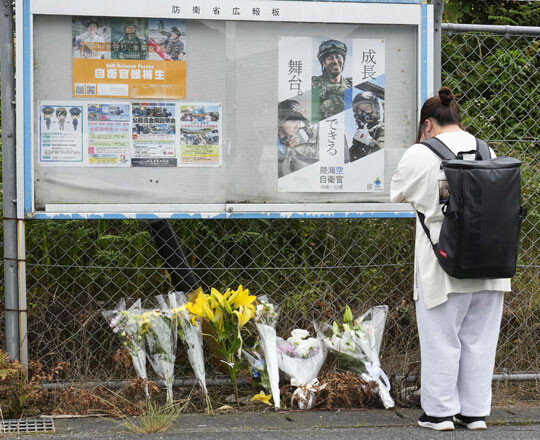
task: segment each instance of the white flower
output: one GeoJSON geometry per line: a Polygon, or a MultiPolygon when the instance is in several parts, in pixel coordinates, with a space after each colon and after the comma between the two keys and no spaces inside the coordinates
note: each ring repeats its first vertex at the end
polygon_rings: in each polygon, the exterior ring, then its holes
{"type": "Polygon", "coordinates": [[[301,344],[297,346],[296,350],[296,354],[301,357],[303,358],[307,358],[312,348],[307,344],[301,344]]]}
{"type": "Polygon", "coordinates": [[[299,338],[303,339],[309,337],[309,333],[307,330],[301,329],[296,329],[291,332],[292,337],[299,338]]]}
{"type": "Polygon", "coordinates": [[[355,320],[354,320],[353,324],[355,328],[360,327],[360,325],[362,322],[362,321],[361,317],[359,317],[355,320]]]}
{"type": "Polygon", "coordinates": [[[286,340],[290,343],[296,346],[297,346],[303,342],[304,340],[302,338],[296,337],[290,337],[286,340]]]}
{"type": "Polygon", "coordinates": [[[345,331],[342,338],[342,345],[347,347],[351,347],[354,346],[354,339],[352,331],[345,331]]]}

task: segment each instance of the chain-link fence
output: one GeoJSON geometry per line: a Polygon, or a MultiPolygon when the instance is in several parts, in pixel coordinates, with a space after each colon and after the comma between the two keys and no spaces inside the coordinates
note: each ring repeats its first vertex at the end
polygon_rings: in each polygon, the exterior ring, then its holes
{"type": "MultiPolygon", "coordinates": [[[[282,308],[277,334],[284,334],[296,327],[312,328],[312,320],[320,318],[336,318],[347,303],[356,311],[364,311],[373,305],[388,304],[390,309],[382,351],[383,366],[388,373],[404,374],[416,369],[419,358],[412,293],[413,273],[414,219],[337,219],[283,220],[192,220],[150,223],[136,220],[26,221],[28,328],[29,357],[52,367],[60,361],[68,362],[67,378],[87,380],[124,379],[112,356],[120,345],[101,316],[101,310],[113,308],[121,298],[140,298],[150,306],[154,295],[166,293],[175,286],[232,287],[242,284],[257,295],[265,294],[282,308]],[[193,273],[178,267],[168,268],[175,246],[160,244],[160,227],[165,235],[170,233],[169,226],[174,231],[193,273]]],[[[538,263],[540,231],[539,203],[540,179],[539,119],[540,75],[539,36],[502,35],[483,33],[453,33],[443,35],[443,82],[459,93],[466,124],[471,132],[489,141],[499,155],[509,154],[522,160],[524,202],[530,211],[522,232],[522,251],[512,293],[507,295],[496,366],[496,372],[539,372],[540,310],[540,272],[538,263]]],[[[179,357],[176,376],[191,375],[186,361],[179,357]]],[[[3,313],[0,329],[4,331],[3,313]]]]}

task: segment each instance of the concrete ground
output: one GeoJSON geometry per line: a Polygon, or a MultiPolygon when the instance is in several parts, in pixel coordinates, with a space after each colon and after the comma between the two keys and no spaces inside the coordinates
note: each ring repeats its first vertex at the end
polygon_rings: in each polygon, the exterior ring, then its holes
{"type": "Polygon", "coordinates": [[[416,409],[380,410],[376,409],[362,410],[309,411],[253,412],[238,412],[211,416],[204,414],[182,414],[170,429],[164,433],[150,434],[135,434],[126,432],[120,425],[118,420],[102,418],[86,418],[54,419],[56,434],[11,434],[8,438],[33,439],[74,439],[103,440],[140,439],[187,439],[238,440],[245,439],[276,440],[281,438],[295,440],[307,439],[311,440],[392,439],[412,439],[416,440],[442,438],[447,439],[515,439],[519,440],[540,439],[540,406],[507,407],[494,408],[488,422],[488,431],[469,431],[462,427],[450,432],[440,432],[418,427],[416,423],[421,411],[416,409]]]}

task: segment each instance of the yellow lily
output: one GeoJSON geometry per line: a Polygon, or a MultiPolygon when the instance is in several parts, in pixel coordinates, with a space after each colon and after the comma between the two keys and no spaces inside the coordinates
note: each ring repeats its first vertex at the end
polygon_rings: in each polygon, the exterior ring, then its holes
{"type": "Polygon", "coordinates": [[[208,309],[208,304],[207,299],[205,294],[201,291],[197,297],[194,302],[188,302],[186,305],[186,309],[191,313],[192,317],[192,321],[195,326],[196,324],[195,318],[203,318],[206,316],[206,312],[204,309],[204,304],[208,309]]]}
{"type": "Polygon", "coordinates": [[[216,321],[216,318],[214,313],[212,309],[207,302],[206,302],[201,305],[204,314],[202,317],[214,322],[216,321]]]}
{"type": "Polygon", "coordinates": [[[230,295],[230,288],[223,294],[216,289],[212,288],[211,291],[211,298],[212,296],[211,302],[214,309],[220,308],[230,314],[232,310],[226,298],[230,295]]]}
{"type": "Polygon", "coordinates": [[[236,291],[232,293],[232,296],[228,300],[229,304],[233,306],[234,308],[238,308],[242,306],[245,306],[252,303],[256,300],[256,296],[252,295],[249,295],[249,289],[243,289],[241,284],[236,291]]]}
{"type": "Polygon", "coordinates": [[[211,288],[210,296],[209,301],[210,305],[212,308],[216,308],[220,305],[223,300],[223,296],[220,291],[214,288],[211,288]]]}
{"type": "Polygon", "coordinates": [[[220,309],[215,309],[214,314],[214,319],[213,321],[216,325],[219,331],[224,331],[223,318],[224,315],[222,310],[220,309]]]}
{"type": "Polygon", "coordinates": [[[272,398],[272,394],[266,395],[263,390],[261,392],[253,396],[250,400],[251,401],[259,401],[268,405],[271,405],[270,400],[272,398]]]}
{"type": "Polygon", "coordinates": [[[237,315],[238,321],[238,327],[239,329],[245,325],[255,314],[255,311],[253,307],[245,306],[241,306],[238,310],[234,310],[233,313],[237,315]]]}

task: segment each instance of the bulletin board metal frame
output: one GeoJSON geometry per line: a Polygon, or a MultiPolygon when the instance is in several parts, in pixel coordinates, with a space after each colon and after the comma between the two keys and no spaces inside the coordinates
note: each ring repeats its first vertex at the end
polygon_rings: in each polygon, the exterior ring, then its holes
{"type": "Polygon", "coordinates": [[[181,1],[161,1],[150,3],[144,0],[121,0],[114,2],[107,0],[82,1],[66,0],[16,0],[16,33],[23,37],[17,38],[17,72],[23,72],[16,77],[17,95],[16,99],[17,115],[17,188],[18,195],[17,214],[19,218],[36,219],[199,219],[260,218],[268,219],[283,218],[411,218],[415,216],[409,204],[377,203],[280,203],[154,204],[57,204],[50,209],[36,210],[34,205],[33,162],[34,129],[33,62],[33,15],[57,15],[126,17],[126,10],[133,17],[253,21],[358,24],[355,20],[355,8],[362,4],[362,22],[383,25],[408,25],[417,27],[417,109],[433,92],[433,7],[422,0],[365,0],[340,2],[337,9],[334,0],[318,1],[260,1],[240,0],[220,2],[221,14],[217,17],[212,11],[216,3],[209,0],[181,1]],[[264,12],[257,16],[244,11],[251,11],[257,7],[264,12]],[[196,17],[194,6],[198,7],[196,17]]]}

